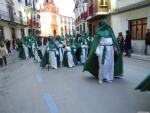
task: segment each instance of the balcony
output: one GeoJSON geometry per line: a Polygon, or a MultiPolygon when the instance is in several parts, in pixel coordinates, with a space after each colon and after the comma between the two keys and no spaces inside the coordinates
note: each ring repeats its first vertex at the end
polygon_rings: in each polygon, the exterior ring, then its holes
{"type": "Polygon", "coordinates": [[[10,15],[9,12],[4,11],[0,10],[0,20],[8,22],[11,24],[17,24],[26,25],[26,22],[22,19],[19,17],[14,15],[10,15]]]}
{"type": "Polygon", "coordinates": [[[21,24],[21,22],[20,17],[14,16],[14,18],[13,22],[20,24],[21,24]]]}
{"type": "Polygon", "coordinates": [[[88,12],[86,11],[81,14],[81,18],[82,20],[86,20],[88,16],[88,12]]]}
{"type": "Polygon", "coordinates": [[[83,0],[83,3],[88,3],[88,0],[83,0]]]}
{"type": "Polygon", "coordinates": [[[106,16],[110,13],[109,10],[109,1],[103,0],[102,1],[98,1],[98,3],[96,4],[90,4],[88,8],[88,16],[87,20],[90,21],[94,21],[100,18],[102,18],[106,16]]]}
{"type": "Polygon", "coordinates": [[[40,28],[41,27],[40,22],[36,21],[38,20],[28,19],[27,24],[28,25],[32,27],[40,28]]]}
{"type": "Polygon", "coordinates": [[[10,21],[10,16],[8,12],[0,10],[0,19],[6,21],[10,21]]]}

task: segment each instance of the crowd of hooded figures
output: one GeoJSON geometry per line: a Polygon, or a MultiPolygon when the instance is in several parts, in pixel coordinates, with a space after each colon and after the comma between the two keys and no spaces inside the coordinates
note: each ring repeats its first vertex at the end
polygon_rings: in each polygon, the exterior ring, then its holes
{"type": "MultiPolygon", "coordinates": [[[[27,59],[33,57],[34,57],[35,60],[39,62],[41,67],[46,67],[54,69],[58,69],[58,68],[63,66],[71,68],[77,65],[84,64],[83,71],[87,71],[97,78],[99,83],[107,82],[110,83],[116,78],[122,78],[123,74],[123,62],[122,53],[120,47],[112,29],[109,25],[106,20],[103,20],[99,22],[99,27],[96,31],[95,35],[94,36],[90,36],[86,34],[79,35],[75,36],[70,36],[70,35],[57,38],[52,36],[48,36],[47,41],[43,41],[47,38],[36,38],[33,36],[25,37],[18,43],[19,53],[19,57],[23,59],[27,59]],[[43,52],[42,53],[42,49],[43,45],[45,47],[43,52]],[[41,44],[38,43],[40,42],[41,44]]],[[[148,83],[147,87],[143,90],[150,90],[149,83],[150,79],[150,75],[144,82],[144,83],[148,83]]],[[[138,89],[142,88],[140,84],[140,88],[138,86],[137,89],[138,89]]]]}
{"type": "Polygon", "coordinates": [[[46,67],[54,69],[58,69],[59,67],[63,66],[71,68],[75,66],[80,64],[84,64],[84,68],[83,71],[87,71],[89,72],[99,80],[99,83],[102,83],[104,81],[109,82],[109,83],[113,81],[115,77],[122,77],[123,73],[122,55],[117,41],[111,28],[105,21],[102,21],[100,27],[98,28],[94,37],[85,34],[74,36],[70,36],[70,35],[63,37],[55,38],[57,37],[49,36],[47,39],[47,44],[46,42],[42,41],[46,39],[40,38],[41,43],[42,47],[44,42],[45,43],[45,47],[44,52],[42,52],[42,50],[38,43],[39,43],[39,38],[35,38],[34,36],[24,37],[20,43],[18,47],[20,48],[19,51],[19,57],[25,59],[32,57],[39,62],[41,67],[46,67]]]}
{"type": "Polygon", "coordinates": [[[86,62],[88,54],[90,50],[90,47],[92,43],[93,37],[88,36],[88,35],[85,34],[80,36],[79,35],[75,36],[72,36],[70,35],[57,38],[50,36],[47,38],[47,42],[45,43],[43,37],[39,37],[36,38],[33,36],[24,37],[20,42],[18,45],[19,47],[19,57],[23,59],[27,59],[32,57],[37,61],[39,62],[41,67],[46,67],[54,69],[57,69],[62,66],[68,67],[70,68],[80,64],[84,64],[86,62]],[[40,38],[41,44],[37,44],[39,43],[39,38],[40,38]],[[43,51],[42,49],[44,48],[44,52],[41,51],[43,51]]]}

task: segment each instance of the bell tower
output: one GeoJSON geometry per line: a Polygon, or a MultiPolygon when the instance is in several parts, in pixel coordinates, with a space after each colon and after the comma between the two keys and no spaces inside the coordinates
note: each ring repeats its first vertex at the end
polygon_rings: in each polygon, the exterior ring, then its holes
{"type": "Polygon", "coordinates": [[[54,3],[54,1],[52,0],[45,0],[44,4],[45,3],[55,4],[54,3]]]}

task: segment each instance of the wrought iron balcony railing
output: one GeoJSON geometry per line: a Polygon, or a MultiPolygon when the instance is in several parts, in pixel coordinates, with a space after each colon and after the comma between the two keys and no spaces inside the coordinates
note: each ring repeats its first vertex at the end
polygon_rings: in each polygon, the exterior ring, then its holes
{"type": "Polygon", "coordinates": [[[0,18],[1,20],[10,21],[11,20],[10,17],[9,13],[5,11],[0,10],[0,18]]]}
{"type": "Polygon", "coordinates": [[[14,15],[10,15],[9,12],[0,10],[0,20],[6,21],[12,23],[10,22],[14,23],[26,25],[28,23],[22,20],[24,19],[22,19],[18,16],[14,15]]]}

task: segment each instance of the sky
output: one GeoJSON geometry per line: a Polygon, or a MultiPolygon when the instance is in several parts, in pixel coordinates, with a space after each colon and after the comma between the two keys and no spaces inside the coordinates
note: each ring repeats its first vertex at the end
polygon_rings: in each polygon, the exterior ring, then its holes
{"type": "MultiPolygon", "coordinates": [[[[73,0],[54,0],[55,5],[59,8],[59,13],[65,16],[69,16],[74,17],[74,12],[73,11],[74,7],[74,3],[73,0]]],[[[44,1],[45,0],[38,0],[41,5],[44,1]]]]}

